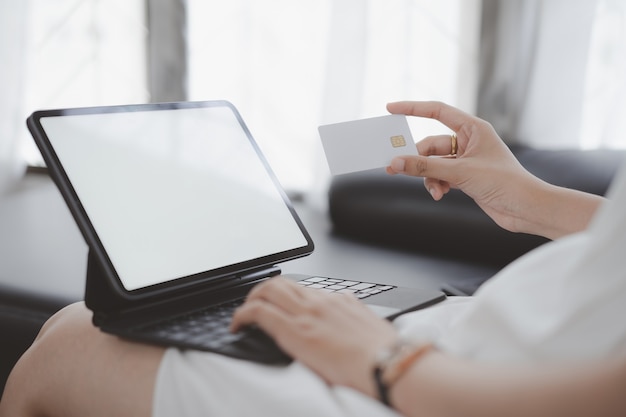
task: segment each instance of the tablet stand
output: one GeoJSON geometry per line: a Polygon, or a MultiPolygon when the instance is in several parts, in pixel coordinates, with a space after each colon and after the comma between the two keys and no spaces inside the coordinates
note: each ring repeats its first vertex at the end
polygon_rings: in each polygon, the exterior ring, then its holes
{"type": "Polygon", "coordinates": [[[100,263],[90,247],[88,254],[85,294],[85,303],[88,308],[93,311],[93,321],[95,325],[99,325],[108,315],[110,310],[118,311],[131,303],[119,295],[112,286],[108,277],[103,272],[100,263]]]}

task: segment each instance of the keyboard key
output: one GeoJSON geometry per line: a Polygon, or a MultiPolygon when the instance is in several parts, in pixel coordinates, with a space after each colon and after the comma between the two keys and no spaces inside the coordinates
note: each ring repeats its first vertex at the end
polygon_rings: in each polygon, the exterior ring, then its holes
{"type": "Polygon", "coordinates": [[[331,285],[325,288],[332,290],[340,290],[346,288],[345,286],[341,285],[331,285]]]}
{"type": "Polygon", "coordinates": [[[321,284],[317,283],[316,284],[312,284],[308,286],[308,288],[321,289],[326,287],[326,285],[321,284]]]}
{"type": "Polygon", "coordinates": [[[367,283],[360,283],[350,287],[357,290],[361,290],[373,287],[375,286],[375,284],[367,283]]]}

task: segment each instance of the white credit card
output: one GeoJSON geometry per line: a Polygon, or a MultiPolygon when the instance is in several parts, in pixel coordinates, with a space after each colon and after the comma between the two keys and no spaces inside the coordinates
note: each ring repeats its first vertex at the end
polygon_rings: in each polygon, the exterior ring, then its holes
{"type": "Polygon", "coordinates": [[[319,133],[330,170],[332,175],[338,175],[353,172],[389,166],[394,157],[402,155],[418,155],[405,115],[388,115],[377,117],[318,126],[319,133]]]}

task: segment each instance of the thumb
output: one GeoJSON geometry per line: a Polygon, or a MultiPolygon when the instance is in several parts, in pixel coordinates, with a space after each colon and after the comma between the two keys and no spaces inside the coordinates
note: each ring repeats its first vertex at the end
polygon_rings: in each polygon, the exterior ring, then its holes
{"type": "Polygon", "coordinates": [[[392,174],[401,174],[418,177],[427,177],[451,183],[455,183],[454,178],[454,174],[455,170],[453,165],[456,160],[440,157],[412,156],[395,157],[391,162],[388,172],[392,174]]]}

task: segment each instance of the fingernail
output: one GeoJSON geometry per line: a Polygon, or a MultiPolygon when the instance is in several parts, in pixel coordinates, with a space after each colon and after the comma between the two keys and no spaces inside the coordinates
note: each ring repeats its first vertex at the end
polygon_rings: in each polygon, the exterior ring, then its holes
{"type": "Polygon", "coordinates": [[[394,158],[391,163],[391,166],[394,171],[399,172],[404,172],[405,168],[405,160],[400,158],[394,158]]]}
{"type": "Polygon", "coordinates": [[[435,189],[433,188],[429,188],[428,191],[432,198],[435,198],[435,189]]]}

